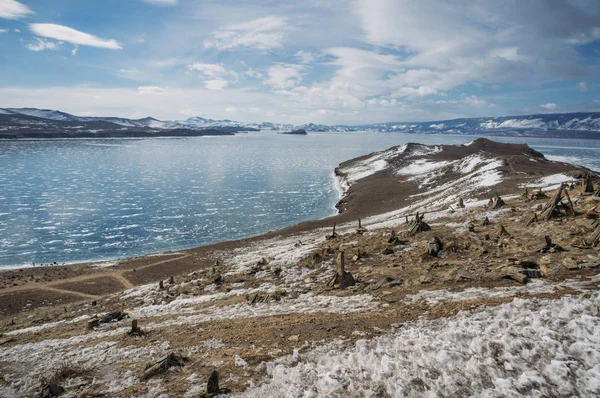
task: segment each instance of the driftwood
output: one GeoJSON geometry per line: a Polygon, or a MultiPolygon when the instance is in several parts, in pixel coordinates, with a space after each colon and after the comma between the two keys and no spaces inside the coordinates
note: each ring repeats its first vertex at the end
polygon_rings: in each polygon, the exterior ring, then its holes
{"type": "Polygon", "coordinates": [[[597,219],[598,217],[598,213],[597,215],[596,210],[597,206],[595,206],[587,211],[586,210],[585,217],[588,219],[597,219]]]}
{"type": "Polygon", "coordinates": [[[510,236],[510,234],[505,228],[503,224],[500,224],[498,228],[497,235],[500,236],[510,236]]]}
{"type": "Polygon", "coordinates": [[[538,214],[534,212],[532,217],[528,221],[526,225],[529,226],[533,224],[538,222],[539,221],[537,215],[538,214]]]}
{"type": "Polygon", "coordinates": [[[336,227],[336,223],[334,223],[333,226],[332,232],[327,235],[326,234],[326,239],[329,240],[337,238],[336,227]]]}
{"type": "Polygon", "coordinates": [[[366,228],[362,227],[361,221],[360,217],[358,220],[358,228],[356,229],[356,233],[361,234],[362,234],[368,231],[366,228]]]}
{"type": "Polygon", "coordinates": [[[599,243],[600,239],[600,225],[599,223],[589,239],[585,240],[585,243],[587,246],[594,247],[599,243]]]}
{"type": "Polygon", "coordinates": [[[142,374],[141,377],[144,381],[159,374],[166,372],[169,368],[174,367],[181,367],[188,359],[184,357],[175,353],[171,353],[166,356],[158,360],[153,364],[147,367],[142,374]]]}
{"type": "Polygon", "coordinates": [[[543,208],[540,217],[543,221],[547,221],[554,217],[557,213],[560,214],[560,208],[564,209],[566,215],[575,215],[574,208],[567,190],[565,189],[565,185],[561,184],[554,195],[546,204],[543,208]],[[567,198],[567,204],[562,203],[563,196],[567,198]]]}
{"type": "Polygon", "coordinates": [[[536,200],[548,198],[548,196],[543,192],[541,188],[539,188],[539,190],[531,194],[531,198],[532,200],[536,200]]]}
{"type": "Polygon", "coordinates": [[[488,205],[491,209],[499,209],[505,205],[505,203],[501,197],[497,194],[496,194],[493,198],[489,200],[488,205]]]}
{"type": "Polygon", "coordinates": [[[417,211],[415,218],[409,225],[408,234],[413,235],[419,232],[429,231],[431,228],[428,224],[423,221],[424,217],[424,215],[420,215],[417,211]]]}

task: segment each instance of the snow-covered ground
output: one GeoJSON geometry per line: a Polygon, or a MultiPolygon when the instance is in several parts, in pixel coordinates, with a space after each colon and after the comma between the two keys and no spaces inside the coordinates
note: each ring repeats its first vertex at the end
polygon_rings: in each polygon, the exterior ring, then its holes
{"type": "Polygon", "coordinates": [[[360,340],[350,347],[345,347],[341,341],[326,344],[311,352],[300,355],[296,353],[266,366],[267,376],[263,382],[236,396],[241,397],[476,397],[590,397],[600,395],[600,318],[598,314],[600,294],[596,292],[590,295],[564,297],[559,300],[517,299],[508,304],[461,313],[449,319],[427,320],[401,325],[392,333],[370,340],[360,340]]]}

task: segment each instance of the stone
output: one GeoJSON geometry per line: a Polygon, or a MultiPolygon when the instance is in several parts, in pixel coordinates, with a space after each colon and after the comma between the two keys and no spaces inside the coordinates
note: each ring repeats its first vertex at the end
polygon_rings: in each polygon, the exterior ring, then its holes
{"type": "Polygon", "coordinates": [[[41,398],[50,398],[57,397],[63,394],[65,391],[63,387],[59,385],[54,383],[52,383],[45,385],[42,389],[41,398]]]}
{"type": "Polygon", "coordinates": [[[432,256],[437,257],[442,248],[442,244],[439,238],[435,237],[428,243],[427,250],[427,254],[431,255],[432,256]]]}
{"type": "Polygon", "coordinates": [[[565,258],[563,261],[563,265],[564,265],[566,269],[571,270],[579,270],[580,268],[577,262],[574,258],[565,258]]]}
{"type": "Polygon", "coordinates": [[[382,253],[384,255],[388,255],[393,254],[395,253],[394,249],[390,247],[386,247],[382,253]]]}
{"type": "Polygon", "coordinates": [[[289,337],[288,336],[288,341],[293,342],[298,342],[299,340],[299,335],[293,335],[289,337]]]}
{"type": "Polygon", "coordinates": [[[502,275],[502,279],[508,279],[516,281],[522,284],[524,284],[528,281],[528,277],[519,271],[521,271],[521,270],[515,267],[508,267],[503,271],[502,275]]]}
{"type": "Polygon", "coordinates": [[[353,286],[356,282],[353,276],[350,272],[344,272],[344,274],[340,275],[338,279],[339,289],[344,289],[348,287],[353,286]]]}

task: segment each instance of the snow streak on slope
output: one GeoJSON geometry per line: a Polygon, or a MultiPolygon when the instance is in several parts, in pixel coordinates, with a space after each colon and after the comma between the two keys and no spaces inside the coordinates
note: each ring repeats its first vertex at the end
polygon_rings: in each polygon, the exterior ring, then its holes
{"type": "Polygon", "coordinates": [[[235,396],[244,397],[283,396],[288,397],[453,397],[592,396],[600,395],[600,316],[598,318],[599,292],[587,297],[564,297],[560,300],[516,299],[510,304],[461,313],[452,318],[412,323],[400,326],[391,334],[370,340],[359,340],[353,347],[345,348],[341,342],[328,344],[301,356],[296,353],[284,360],[266,365],[269,378],[264,383],[235,396]]]}

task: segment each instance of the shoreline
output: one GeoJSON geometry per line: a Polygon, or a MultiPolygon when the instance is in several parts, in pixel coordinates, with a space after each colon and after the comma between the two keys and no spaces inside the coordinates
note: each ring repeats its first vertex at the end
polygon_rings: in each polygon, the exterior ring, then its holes
{"type": "MultiPolygon", "coordinates": [[[[174,248],[167,251],[153,252],[131,257],[70,262],[63,265],[14,267],[0,267],[0,296],[11,284],[11,278],[20,279],[19,274],[30,274],[34,281],[55,284],[67,276],[65,270],[77,269],[79,273],[88,273],[92,279],[95,275],[115,273],[125,273],[134,280],[133,285],[168,277],[173,274],[189,271],[197,268],[197,264],[179,264],[173,267],[157,267],[146,270],[149,276],[133,275],[128,271],[142,265],[150,265],[156,257],[171,257],[176,253],[182,253],[186,256],[192,257],[200,255],[209,258],[197,262],[208,266],[224,251],[247,248],[258,242],[274,239],[285,239],[300,234],[326,230],[336,224],[342,228],[349,228],[350,224],[361,218],[366,225],[370,218],[376,222],[388,218],[395,219],[427,208],[428,200],[414,202],[419,196],[413,183],[396,181],[392,186],[385,170],[376,169],[369,175],[348,185],[348,189],[343,191],[343,180],[352,180],[342,169],[350,164],[362,164],[374,156],[378,158],[388,156],[384,150],[343,162],[331,173],[337,193],[344,192],[339,201],[334,205],[338,212],[320,219],[312,219],[278,229],[233,240],[223,240],[209,244],[184,248],[174,248]],[[94,264],[109,264],[105,267],[94,267],[94,264]],[[404,208],[406,214],[399,214],[404,208]],[[341,204],[339,209],[336,204],[341,204]]],[[[508,184],[501,183],[494,188],[500,194],[514,194],[514,185],[520,183],[518,179],[508,184]]],[[[559,168],[553,171],[570,169],[583,170],[579,167],[569,165],[564,162],[547,162],[559,168]]],[[[14,287],[8,291],[21,291],[26,288],[35,289],[36,285],[28,282],[14,287]]],[[[448,148],[464,148],[469,151],[478,150],[471,145],[448,146],[448,148]]],[[[527,147],[526,145],[493,143],[502,147],[527,147]]],[[[405,146],[390,148],[395,153],[401,147],[406,150],[405,146]]],[[[424,146],[420,144],[414,145],[419,148],[424,146]]],[[[439,208],[445,207],[440,203],[439,208]]]]}

